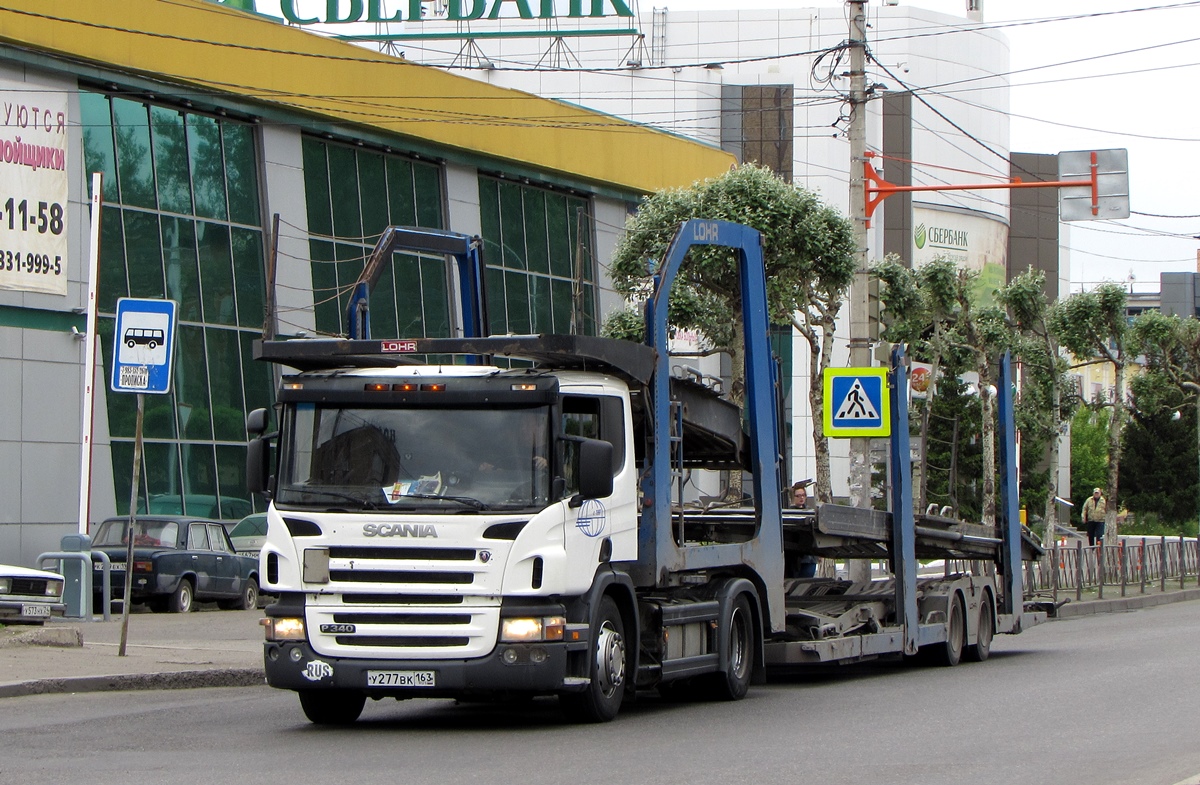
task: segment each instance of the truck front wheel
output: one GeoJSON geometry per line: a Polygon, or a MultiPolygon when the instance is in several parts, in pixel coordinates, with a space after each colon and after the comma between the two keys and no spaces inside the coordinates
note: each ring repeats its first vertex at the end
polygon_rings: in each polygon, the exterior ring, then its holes
{"type": "Polygon", "coordinates": [[[596,619],[592,626],[592,655],[590,659],[589,674],[590,682],[582,693],[567,693],[560,695],[560,702],[565,713],[574,720],[584,722],[609,722],[617,716],[622,702],[625,688],[627,655],[623,621],[615,602],[606,595],[601,601],[596,619]]]}
{"type": "Polygon", "coordinates": [[[359,717],[364,707],[366,698],[365,694],[342,690],[320,690],[298,692],[301,705],[305,715],[312,723],[319,725],[346,725],[354,723],[359,717]]]}

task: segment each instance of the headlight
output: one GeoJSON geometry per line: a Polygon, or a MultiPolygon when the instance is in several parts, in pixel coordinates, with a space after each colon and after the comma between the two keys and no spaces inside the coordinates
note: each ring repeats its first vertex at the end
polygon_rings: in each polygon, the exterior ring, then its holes
{"type": "Polygon", "coordinates": [[[279,618],[263,618],[260,623],[265,627],[265,636],[267,641],[296,640],[305,640],[306,636],[305,623],[303,618],[281,617],[279,618]]]}
{"type": "Polygon", "coordinates": [[[565,628],[565,618],[560,616],[549,617],[523,617],[502,619],[500,638],[501,642],[512,643],[562,640],[565,628]]]}
{"type": "Polygon", "coordinates": [[[64,581],[54,580],[47,581],[46,592],[46,596],[57,597],[61,597],[63,591],[64,581]]]}
{"type": "Polygon", "coordinates": [[[11,587],[11,578],[0,578],[0,593],[5,594],[10,593],[11,587]]]}

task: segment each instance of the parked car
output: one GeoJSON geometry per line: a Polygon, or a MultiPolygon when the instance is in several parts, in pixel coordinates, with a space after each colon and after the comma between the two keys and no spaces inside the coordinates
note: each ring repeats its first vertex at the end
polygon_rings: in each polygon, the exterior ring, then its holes
{"type": "Polygon", "coordinates": [[[53,572],[8,565],[0,565],[0,622],[8,624],[16,623],[41,624],[53,616],[63,616],[65,606],[62,601],[64,582],[63,576],[53,572]]]}
{"type": "Polygon", "coordinates": [[[257,558],[266,540],[267,528],[267,513],[255,513],[245,517],[232,528],[229,533],[231,541],[237,553],[257,558]]]}
{"type": "MultiPolygon", "coordinates": [[[[259,588],[258,558],[237,555],[223,525],[217,520],[179,516],[137,516],[135,521],[132,595],[133,604],[147,604],[153,611],[190,612],[196,601],[217,601],[221,608],[238,609],[257,608],[259,588]]],[[[112,563],[111,576],[113,598],[122,598],[124,593],[129,518],[123,517],[104,520],[93,532],[92,550],[105,552],[112,563]]],[[[102,577],[99,561],[95,561],[94,591],[100,591],[102,577]]]]}

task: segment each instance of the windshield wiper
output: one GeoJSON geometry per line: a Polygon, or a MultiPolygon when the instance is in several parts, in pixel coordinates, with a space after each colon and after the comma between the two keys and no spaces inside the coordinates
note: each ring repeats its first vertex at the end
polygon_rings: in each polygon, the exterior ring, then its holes
{"type": "Polygon", "coordinates": [[[425,494],[413,494],[403,494],[397,502],[398,505],[402,500],[410,499],[433,500],[443,500],[452,501],[479,511],[490,509],[490,506],[481,501],[471,497],[447,495],[425,494]]]}
{"type": "Polygon", "coordinates": [[[315,494],[351,502],[360,505],[365,509],[375,510],[380,509],[378,502],[338,491],[310,488],[298,488],[293,486],[285,490],[288,492],[302,495],[315,494]]]}

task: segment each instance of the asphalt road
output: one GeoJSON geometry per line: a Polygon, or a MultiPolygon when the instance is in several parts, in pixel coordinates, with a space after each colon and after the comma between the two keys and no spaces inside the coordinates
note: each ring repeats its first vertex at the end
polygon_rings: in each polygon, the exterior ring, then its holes
{"type": "Polygon", "coordinates": [[[669,703],[653,697],[630,707],[612,724],[576,727],[563,723],[551,699],[515,706],[426,701],[370,703],[354,729],[322,729],[307,724],[293,695],[263,687],[41,696],[5,699],[0,718],[0,781],[32,785],[69,782],[310,783],[556,783],[602,780],[621,783],[921,783],[1016,783],[1176,785],[1200,774],[1200,602],[1187,602],[1144,610],[1055,622],[1014,637],[998,636],[991,660],[950,669],[893,664],[845,669],[828,675],[777,677],[737,704],[669,703]]]}

